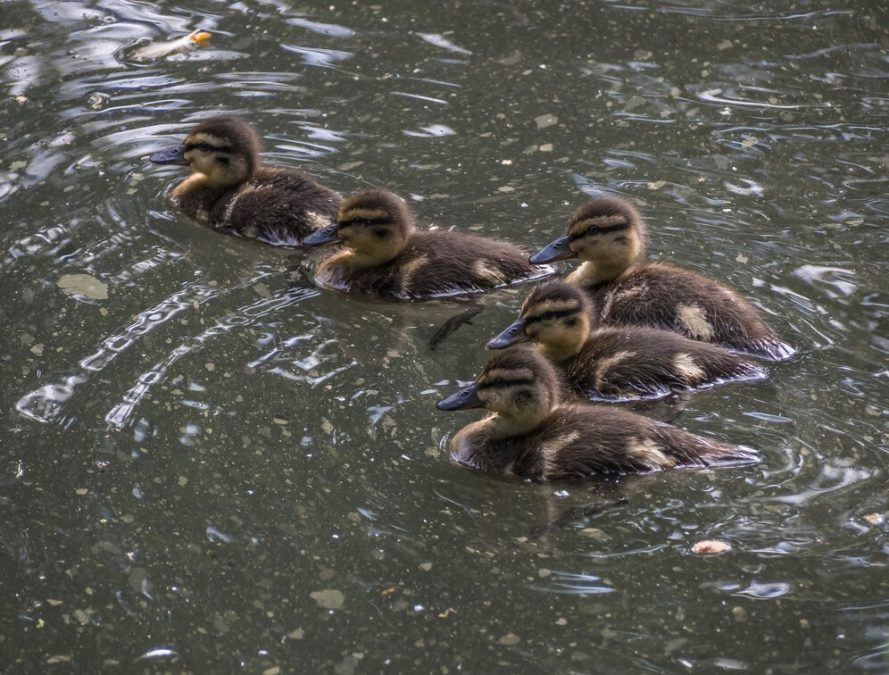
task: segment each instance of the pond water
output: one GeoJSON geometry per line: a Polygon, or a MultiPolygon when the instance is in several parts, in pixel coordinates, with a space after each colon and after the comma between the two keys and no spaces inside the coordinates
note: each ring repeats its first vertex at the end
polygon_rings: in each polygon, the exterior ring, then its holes
{"type": "MultiPolygon", "coordinates": [[[[268,0],[168,2],[36,1],[3,3],[1,36],[0,285],[3,289],[0,406],[0,664],[5,672],[503,672],[889,672],[889,402],[889,196],[889,13],[883,0],[621,0],[610,2],[284,2],[268,0]],[[486,359],[480,345],[511,321],[525,293],[521,288],[492,294],[480,315],[430,353],[429,337],[458,307],[452,303],[399,306],[359,302],[309,285],[293,253],[209,232],[173,211],[163,197],[183,173],[145,160],[213,110],[240,113],[262,131],[268,160],[303,167],[341,193],[385,185],[409,199],[421,220],[541,246],[562,231],[572,210],[597,191],[614,191],[636,201],[650,223],[650,252],[726,281],[746,293],[800,353],[789,363],[772,365],[768,382],[717,388],[677,402],[679,426],[762,451],[761,464],[715,471],[681,471],[602,483],[538,486],[482,476],[450,462],[443,443],[475,414],[438,412],[433,402],[472,378],[486,359]],[[200,28],[213,33],[209,48],[153,62],[131,61],[131,48],[200,28]],[[691,547],[709,538],[732,544],[723,555],[697,556],[691,547]]],[[[639,408],[659,418],[674,413],[665,403],[639,408]]]]}

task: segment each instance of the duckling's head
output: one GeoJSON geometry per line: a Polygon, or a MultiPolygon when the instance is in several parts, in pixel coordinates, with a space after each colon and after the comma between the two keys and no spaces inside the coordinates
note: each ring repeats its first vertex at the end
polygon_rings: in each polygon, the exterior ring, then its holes
{"type": "Polygon", "coordinates": [[[628,201],[615,197],[597,197],[578,209],[571,218],[566,234],[558,238],[529,258],[531,263],[538,264],[577,257],[583,261],[591,263],[604,272],[614,269],[621,271],[634,262],[643,253],[645,238],[645,225],[638,211],[628,201]]]}
{"type": "Polygon", "coordinates": [[[492,356],[474,383],[439,401],[436,406],[442,410],[454,410],[474,408],[483,408],[509,419],[511,428],[518,430],[534,429],[559,402],[562,384],[553,365],[534,350],[524,346],[518,346],[492,356]]]}
{"type": "Polygon", "coordinates": [[[226,187],[239,184],[251,179],[259,166],[260,139],[254,129],[244,121],[235,117],[221,116],[208,119],[192,129],[182,144],[150,156],[149,160],[154,163],[188,165],[193,172],[203,175],[206,184],[216,187],[226,187]]]}
{"type": "Polygon", "coordinates": [[[549,358],[560,361],[578,352],[589,336],[593,321],[593,304],[586,293],[578,287],[560,280],[554,280],[540,284],[532,290],[524,302],[518,318],[501,333],[487,342],[486,347],[493,350],[501,349],[520,342],[529,341],[536,343],[541,351],[549,358]]]}
{"type": "Polygon", "coordinates": [[[414,217],[403,199],[393,193],[384,191],[368,191],[346,198],[339,211],[336,222],[311,234],[302,241],[304,246],[317,246],[339,242],[351,250],[351,264],[366,267],[381,265],[397,256],[404,248],[414,229],[414,217]]]}

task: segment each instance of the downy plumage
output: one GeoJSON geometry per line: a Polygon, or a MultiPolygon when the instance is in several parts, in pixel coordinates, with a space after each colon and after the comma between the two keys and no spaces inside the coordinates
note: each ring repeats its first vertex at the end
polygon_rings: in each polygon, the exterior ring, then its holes
{"type": "Polygon", "coordinates": [[[343,249],[324,260],[317,269],[316,280],[319,284],[341,291],[380,300],[401,301],[474,294],[548,275],[551,268],[530,265],[526,251],[514,244],[462,232],[421,230],[415,227],[413,215],[404,201],[392,192],[370,191],[349,197],[344,202],[334,223],[306,238],[304,244],[309,247],[341,242],[343,249]]]}
{"type": "Polygon", "coordinates": [[[574,479],[606,474],[655,471],[683,466],[694,467],[746,463],[757,460],[756,453],[750,449],[723,444],[622,409],[584,403],[562,403],[563,389],[558,374],[550,362],[533,349],[518,346],[493,355],[473,384],[440,401],[437,406],[443,410],[486,408],[492,414],[461,429],[451,440],[452,457],[458,462],[480,470],[542,482],[563,479],[574,479]]]}
{"type": "Polygon", "coordinates": [[[304,237],[330,221],[337,212],[342,200],[339,194],[321,185],[299,168],[261,164],[259,136],[250,125],[236,117],[221,116],[209,118],[192,129],[182,144],[149,157],[153,163],[186,165],[194,172],[171,192],[170,199],[178,209],[197,222],[227,233],[278,245],[299,246],[304,237]]]}
{"type": "Polygon", "coordinates": [[[490,349],[502,349],[520,342],[531,341],[540,352],[560,367],[568,384],[580,395],[598,399],[656,398],[677,391],[687,391],[735,380],[759,380],[765,378],[766,372],[752,361],[717,345],[693,340],[669,331],[637,326],[599,327],[593,301],[579,288],[559,279],[542,283],[533,289],[523,304],[519,318],[486,345],[490,349]]]}
{"type": "Polygon", "coordinates": [[[671,330],[695,340],[713,343],[776,360],[788,359],[795,350],[779,338],[750,303],[734,290],[711,279],[671,263],[644,260],[645,224],[636,209],[625,200],[614,197],[598,197],[576,210],[565,233],[529,259],[536,264],[578,257],[584,263],[565,279],[583,288],[596,303],[600,321],[605,325],[638,325],[671,330]]]}

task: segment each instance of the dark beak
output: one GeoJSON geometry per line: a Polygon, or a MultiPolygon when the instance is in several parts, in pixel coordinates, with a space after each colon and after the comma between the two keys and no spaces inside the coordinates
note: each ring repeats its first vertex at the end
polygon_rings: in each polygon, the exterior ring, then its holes
{"type": "Polygon", "coordinates": [[[529,258],[529,262],[533,264],[543,264],[567,259],[576,257],[576,254],[568,247],[571,240],[570,235],[563,235],[552,242],[529,258]]]}
{"type": "Polygon", "coordinates": [[[527,341],[529,339],[524,331],[525,325],[524,319],[518,318],[503,331],[486,343],[486,348],[490,350],[496,350],[503,349],[518,343],[527,341]]]}
{"type": "Polygon", "coordinates": [[[148,158],[151,163],[162,164],[189,165],[185,157],[185,144],[181,145],[153,154],[148,158]]]}
{"type": "Polygon", "coordinates": [[[477,395],[477,385],[474,383],[437,402],[436,407],[441,410],[449,411],[466,409],[481,408],[485,407],[484,402],[479,399],[477,395]]]}
{"type": "Polygon", "coordinates": [[[314,231],[302,240],[302,245],[311,247],[324,245],[341,241],[340,237],[338,236],[339,224],[335,222],[321,229],[314,231]]]}

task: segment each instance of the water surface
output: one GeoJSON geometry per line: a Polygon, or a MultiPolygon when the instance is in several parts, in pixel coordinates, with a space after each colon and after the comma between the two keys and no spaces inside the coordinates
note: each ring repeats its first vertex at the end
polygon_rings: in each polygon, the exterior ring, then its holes
{"type": "MultiPolygon", "coordinates": [[[[3,158],[0,164],[0,287],[4,288],[0,452],[0,656],[5,672],[432,672],[852,672],[889,670],[889,596],[886,475],[889,440],[889,301],[887,163],[889,14],[878,0],[548,2],[492,3],[382,1],[375,4],[244,2],[34,2],[4,3],[0,47],[3,158]],[[485,359],[480,345],[512,320],[525,291],[508,289],[486,298],[485,311],[432,354],[427,343],[438,325],[459,308],[452,303],[398,306],[358,302],[309,285],[294,254],[206,231],[171,210],[163,198],[182,173],[145,160],[209,113],[243,114],[261,130],[268,160],[300,166],[342,193],[384,185],[408,197],[421,220],[540,246],[552,239],[586,196],[607,190],[634,199],[649,221],[651,253],[724,280],[744,291],[800,353],[793,362],[771,366],[769,381],[703,391],[684,402],[677,423],[693,431],[761,449],[762,464],[719,471],[683,471],[588,485],[534,486],[491,479],[450,463],[442,443],[474,414],[436,412],[433,401],[473,377],[485,359]],[[201,28],[213,32],[211,48],[151,63],[130,61],[131,48],[201,28]],[[90,275],[108,294],[99,298],[63,290],[73,275],[90,275]],[[731,543],[732,552],[707,558],[691,553],[695,542],[715,538],[731,543]]],[[[660,403],[640,409],[662,417],[674,412],[660,403]]]]}

